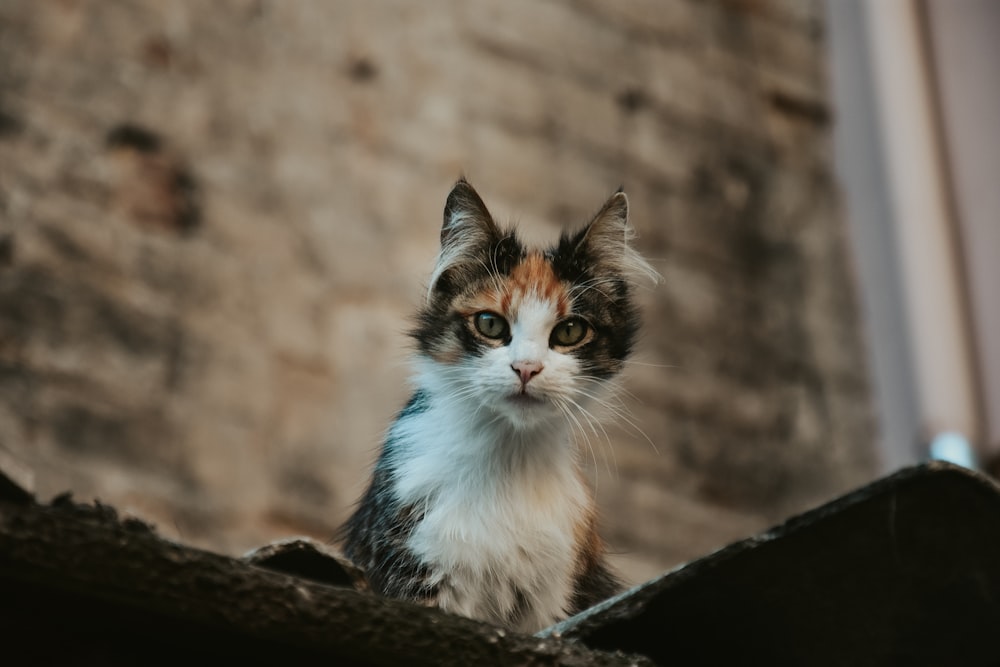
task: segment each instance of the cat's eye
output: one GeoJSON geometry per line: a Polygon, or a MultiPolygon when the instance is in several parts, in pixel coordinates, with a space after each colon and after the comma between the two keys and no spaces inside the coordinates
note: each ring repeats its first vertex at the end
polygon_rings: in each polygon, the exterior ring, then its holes
{"type": "Polygon", "coordinates": [[[498,340],[506,338],[509,331],[509,326],[506,320],[501,316],[491,312],[481,312],[474,315],[473,319],[474,325],[477,331],[486,338],[498,340]]]}
{"type": "Polygon", "coordinates": [[[582,341],[588,332],[589,326],[587,322],[581,318],[575,317],[571,317],[560,322],[553,328],[550,338],[550,345],[567,346],[571,346],[576,345],[582,341]]]}

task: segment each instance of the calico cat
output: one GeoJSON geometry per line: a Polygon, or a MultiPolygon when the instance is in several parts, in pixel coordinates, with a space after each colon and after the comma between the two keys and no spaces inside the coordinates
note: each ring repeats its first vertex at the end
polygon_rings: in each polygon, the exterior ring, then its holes
{"type": "Polygon", "coordinates": [[[588,225],[546,250],[525,249],[513,231],[499,227],[472,186],[462,178],[447,197],[438,259],[412,335],[416,342],[414,393],[389,429],[367,490],[345,528],[345,554],[366,571],[374,591],[520,631],[533,632],[619,592],[621,585],[605,564],[603,544],[597,533],[595,504],[581,474],[573,433],[592,427],[590,410],[612,386],[633,346],[639,321],[629,282],[636,274],[656,275],[629,244],[628,201],[623,191],[612,195],[588,225]]]}

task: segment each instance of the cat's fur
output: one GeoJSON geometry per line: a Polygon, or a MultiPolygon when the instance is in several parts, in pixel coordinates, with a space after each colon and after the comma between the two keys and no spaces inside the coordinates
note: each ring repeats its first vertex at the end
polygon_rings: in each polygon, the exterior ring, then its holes
{"type": "Polygon", "coordinates": [[[446,201],[439,257],[412,335],[417,342],[415,392],[389,430],[368,489],[345,528],[345,554],[366,570],[373,590],[522,631],[535,631],[616,593],[621,585],[605,565],[603,544],[597,533],[594,501],[581,475],[574,435],[594,427],[589,410],[601,402],[632,348],[639,322],[628,277],[652,271],[628,244],[628,204],[624,192],[616,192],[588,225],[547,250],[527,250],[512,231],[497,226],[472,186],[460,179],[446,201]]]}

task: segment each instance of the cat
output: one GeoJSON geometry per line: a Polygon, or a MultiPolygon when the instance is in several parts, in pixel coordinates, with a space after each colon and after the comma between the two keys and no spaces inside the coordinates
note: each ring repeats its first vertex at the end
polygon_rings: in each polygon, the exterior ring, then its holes
{"type": "Polygon", "coordinates": [[[622,586],[606,562],[593,498],[582,476],[573,434],[594,427],[590,410],[612,388],[634,344],[639,322],[631,287],[635,274],[656,275],[629,243],[628,199],[621,190],[612,195],[589,223],[574,234],[563,234],[556,246],[543,250],[525,248],[512,229],[498,227],[475,189],[463,178],[454,185],[445,205],[440,252],[412,336],[416,343],[414,392],[389,429],[366,492],[343,529],[345,555],[365,570],[374,591],[523,632],[534,632],[619,592],[622,586]]]}

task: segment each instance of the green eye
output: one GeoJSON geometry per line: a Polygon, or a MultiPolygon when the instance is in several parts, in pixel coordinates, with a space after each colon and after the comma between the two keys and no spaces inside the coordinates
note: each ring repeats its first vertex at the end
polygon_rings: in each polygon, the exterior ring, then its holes
{"type": "Polygon", "coordinates": [[[586,321],[581,318],[571,317],[557,324],[553,330],[550,339],[550,345],[568,346],[572,346],[581,342],[587,334],[589,327],[586,321]]]}
{"type": "Polygon", "coordinates": [[[509,326],[506,320],[499,315],[489,312],[480,312],[473,316],[474,326],[479,333],[485,337],[491,339],[502,339],[506,337],[509,331],[509,326]]]}

